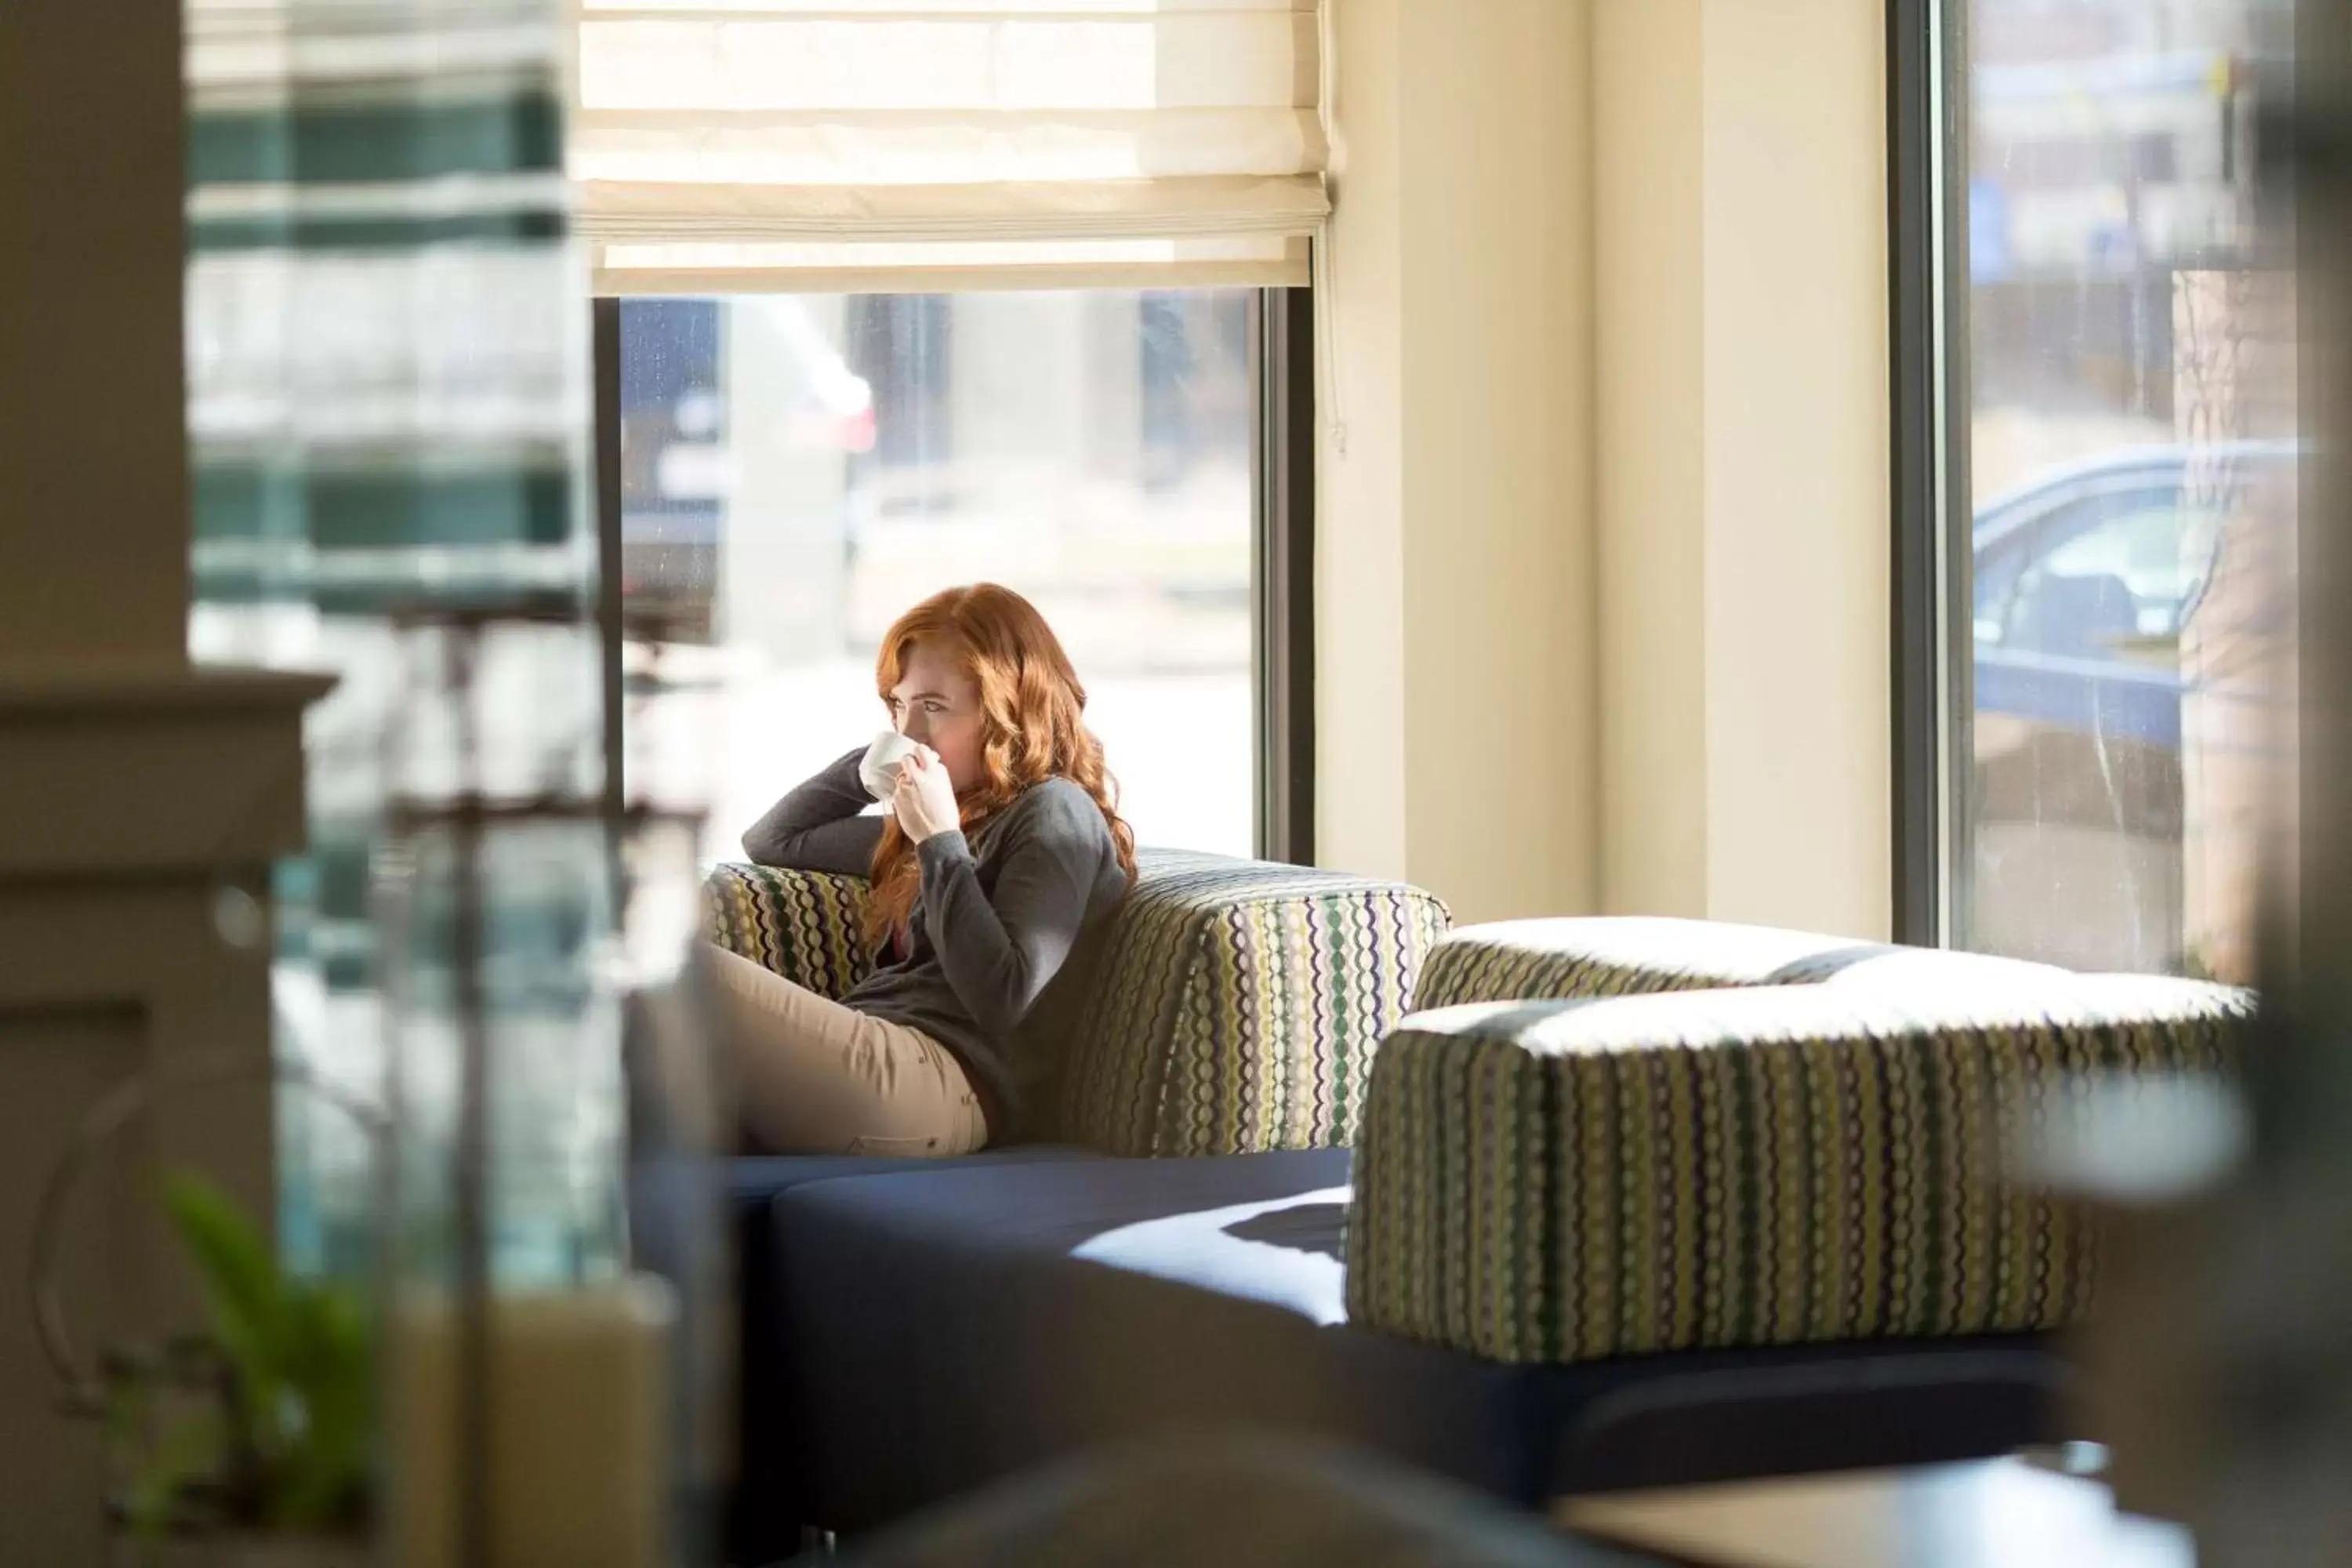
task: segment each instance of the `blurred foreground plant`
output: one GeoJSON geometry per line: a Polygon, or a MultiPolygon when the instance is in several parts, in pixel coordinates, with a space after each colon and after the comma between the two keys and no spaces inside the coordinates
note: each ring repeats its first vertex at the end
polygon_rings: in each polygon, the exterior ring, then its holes
{"type": "Polygon", "coordinates": [[[196,1267],[206,1305],[207,1332],[182,1338],[141,1361],[121,1354],[108,1369],[116,1435],[136,1458],[118,1507],[123,1522],[142,1537],[194,1532],[355,1535],[364,1521],[373,1404],[373,1365],[366,1312],[359,1294],[346,1282],[289,1276],[264,1235],[214,1183],[192,1172],[166,1175],[163,1198],[173,1229],[196,1267]]]}

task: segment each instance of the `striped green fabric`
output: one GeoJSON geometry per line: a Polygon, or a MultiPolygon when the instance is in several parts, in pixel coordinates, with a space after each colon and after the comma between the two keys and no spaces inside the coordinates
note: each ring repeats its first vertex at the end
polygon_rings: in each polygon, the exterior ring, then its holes
{"type": "Polygon", "coordinates": [[[874,967],[874,955],[866,950],[859,926],[868,883],[864,879],[822,872],[787,870],[747,864],[722,864],[713,870],[704,885],[709,937],[716,945],[757,963],[820,994],[837,999],[856,985],[874,967]]]}
{"type": "Polygon", "coordinates": [[[1075,1032],[1064,1081],[1057,1135],[1124,1155],[1200,1155],[1345,1145],[1354,1141],[1361,1115],[1364,1080],[1381,1039],[1406,1010],[1423,955],[1448,925],[1445,908],[1431,895],[1403,884],[1267,863],[1162,853],[1146,858],[1143,879],[1118,915],[1075,1032]]]}
{"type": "MultiPolygon", "coordinates": [[[[1091,982],[1076,1006],[1058,1083],[1031,1131],[1124,1155],[1183,1155],[1339,1146],[1352,1142],[1360,1121],[1365,1078],[1381,1038],[1405,1012],[1423,956],[1446,928],[1446,910],[1433,897],[1404,885],[1301,868],[1150,848],[1139,854],[1139,882],[1106,930],[1091,982]]],[[[861,879],[733,864],[717,867],[705,885],[710,940],[831,997],[844,994],[872,966],[857,931],[866,883],[861,879]]]]}
{"type": "Polygon", "coordinates": [[[2076,1206],[1992,1176],[2023,1139],[2062,1131],[2084,1105],[2075,1089],[2087,1079],[2222,1068],[2251,999],[2228,988],[2157,978],[2094,975],[2038,992],[1937,990],[1904,997],[1870,988],[1773,987],[1589,1002],[1479,1004],[1409,1017],[1381,1049],[1371,1077],[1348,1234],[1348,1300],[1351,1321],[1511,1363],[1562,1363],[1675,1350],[2050,1329],[2077,1321],[2091,1300],[2097,1269],[2086,1217],[2076,1206]]]}
{"type": "Polygon", "coordinates": [[[1530,920],[1464,927],[1449,934],[1428,957],[1415,998],[1417,1011],[1478,1002],[1584,998],[1735,987],[1811,984],[1883,984],[1891,987],[1952,984],[2046,984],[2065,979],[2067,972],[2046,965],[1990,956],[1907,948],[1765,927],[1662,917],[1597,917],[1530,920]]]}

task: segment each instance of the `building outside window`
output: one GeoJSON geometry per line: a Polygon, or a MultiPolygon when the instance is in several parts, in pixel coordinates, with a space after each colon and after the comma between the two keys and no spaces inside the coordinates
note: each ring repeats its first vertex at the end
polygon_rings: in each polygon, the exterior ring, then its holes
{"type": "Polygon", "coordinates": [[[638,715],[626,752],[633,768],[696,767],[714,784],[705,857],[735,858],[740,832],[782,792],[887,723],[872,685],[876,644],[894,617],[938,588],[982,580],[1002,582],[1032,598],[1062,637],[1089,691],[1088,715],[1121,787],[1122,809],[1145,844],[1248,855],[1257,831],[1253,579],[1256,556],[1251,290],[1002,291],[950,295],[747,294],[723,299],[625,299],[618,307],[623,594],[632,631],[625,668],[659,654],[675,692],[638,715]]]}
{"type": "Polygon", "coordinates": [[[2292,9],[2268,0],[1947,0],[1930,10],[1941,46],[1940,354],[1944,661],[1942,932],[1956,944],[2086,967],[2248,976],[2259,828],[2289,775],[2285,700],[2295,461],[2291,284],[2281,235],[2258,207],[2256,127],[2285,57],[2292,9]]]}

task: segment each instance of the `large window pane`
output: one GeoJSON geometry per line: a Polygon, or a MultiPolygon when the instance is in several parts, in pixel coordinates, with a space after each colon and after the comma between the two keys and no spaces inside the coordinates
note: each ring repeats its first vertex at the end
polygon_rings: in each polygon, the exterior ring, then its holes
{"type": "Polygon", "coordinates": [[[1954,310],[1945,323],[1957,417],[1948,426],[1953,528],[1969,527],[1968,546],[1954,553],[1955,709],[1951,928],[1960,944],[2084,966],[2248,975],[2257,833],[2284,779],[2281,704],[2294,466],[2290,275],[2271,264],[2284,237],[2258,220],[2254,135],[2263,88],[2287,45],[2288,6],[2258,0],[1948,0],[1944,21],[1966,134],[1943,153],[1958,189],[1954,310]]]}
{"type": "Polygon", "coordinates": [[[632,790],[661,794],[655,769],[699,766],[716,784],[707,856],[732,857],[740,831],[783,790],[887,723],[871,680],[876,643],[895,616],[939,587],[996,580],[1031,596],[1062,637],[1089,690],[1088,714],[1122,789],[1122,808],[1143,842],[1247,855],[1254,839],[1252,383],[1246,290],[631,300],[620,305],[624,592],[632,624],[627,663],[664,660],[665,688],[692,687],[632,716],[632,790]]]}

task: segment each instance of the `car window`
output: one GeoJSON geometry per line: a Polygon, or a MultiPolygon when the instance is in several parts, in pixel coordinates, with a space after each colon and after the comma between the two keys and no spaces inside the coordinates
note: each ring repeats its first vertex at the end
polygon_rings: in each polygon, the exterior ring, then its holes
{"type": "Polygon", "coordinates": [[[1979,602],[1977,620],[1997,626],[2001,647],[2065,658],[2108,658],[2124,656],[2135,642],[2173,637],[2208,573],[2218,529],[2218,514],[2206,507],[2185,504],[2178,489],[2136,491],[2077,504],[2042,526],[1996,603],[1979,602]]]}
{"type": "Polygon", "coordinates": [[[2008,607],[2014,595],[2019,570],[2028,552],[2013,543],[1987,552],[1976,560],[1973,594],[1975,638],[1979,645],[2000,645],[2004,639],[2008,607]]]}

